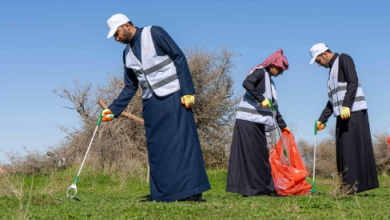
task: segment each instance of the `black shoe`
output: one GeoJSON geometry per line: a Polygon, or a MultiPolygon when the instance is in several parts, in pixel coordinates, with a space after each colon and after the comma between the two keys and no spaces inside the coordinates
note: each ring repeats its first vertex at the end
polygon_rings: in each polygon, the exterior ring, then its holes
{"type": "Polygon", "coordinates": [[[258,194],[254,196],[259,197],[268,196],[266,194],[258,194]]]}
{"type": "Polygon", "coordinates": [[[246,198],[247,197],[257,197],[268,196],[265,194],[255,194],[257,195],[250,195],[252,196],[245,195],[241,195],[246,198]]]}
{"type": "Polygon", "coordinates": [[[155,201],[151,198],[146,198],[148,199],[140,200],[140,202],[151,202],[155,201]]]}
{"type": "Polygon", "coordinates": [[[146,198],[151,198],[151,194],[147,194],[147,195],[140,197],[143,198],[148,199],[146,198]]]}
{"type": "Polygon", "coordinates": [[[179,202],[188,201],[199,202],[203,202],[207,200],[202,199],[202,193],[198,194],[197,194],[184,199],[178,200],[179,202]]]}
{"type": "Polygon", "coordinates": [[[154,201],[151,195],[150,194],[142,197],[142,198],[146,198],[144,200],[140,200],[140,202],[150,202],[154,201]]]}
{"type": "Polygon", "coordinates": [[[276,192],[271,193],[267,195],[269,196],[276,197],[286,197],[282,195],[281,195],[276,192]]]}

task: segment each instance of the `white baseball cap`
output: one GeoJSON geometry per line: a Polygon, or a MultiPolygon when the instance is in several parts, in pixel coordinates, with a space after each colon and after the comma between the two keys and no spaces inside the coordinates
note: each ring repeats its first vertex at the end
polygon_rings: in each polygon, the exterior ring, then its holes
{"type": "Polygon", "coordinates": [[[108,39],[112,37],[115,33],[117,31],[118,27],[130,21],[128,17],[126,15],[122,14],[116,14],[112,16],[107,20],[108,28],[109,28],[109,32],[107,38],[108,39]]]}
{"type": "Polygon", "coordinates": [[[315,62],[316,57],[329,49],[324,43],[319,43],[314,45],[313,45],[310,50],[310,53],[312,57],[311,61],[309,65],[310,65],[315,62]]]}

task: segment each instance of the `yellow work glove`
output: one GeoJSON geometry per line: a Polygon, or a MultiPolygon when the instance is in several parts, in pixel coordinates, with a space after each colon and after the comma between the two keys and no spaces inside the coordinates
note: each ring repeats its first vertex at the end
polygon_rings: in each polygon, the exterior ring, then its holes
{"type": "Polygon", "coordinates": [[[341,117],[342,119],[346,119],[350,118],[350,108],[346,107],[342,107],[341,112],[341,117]]]}
{"type": "Polygon", "coordinates": [[[271,108],[271,104],[268,99],[264,99],[264,100],[261,104],[262,107],[265,108],[270,109],[271,108]]]}
{"type": "Polygon", "coordinates": [[[182,104],[184,104],[186,108],[191,108],[195,103],[195,99],[194,95],[184,95],[186,96],[182,96],[181,99],[182,104]]]}
{"type": "Polygon", "coordinates": [[[115,115],[111,112],[112,111],[108,109],[104,109],[101,113],[102,119],[103,122],[108,121],[112,121],[115,115]]]}
{"type": "Polygon", "coordinates": [[[319,131],[325,129],[326,126],[325,125],[324,126],[322,122],[318,121],[317,122],[317,131],[319,131]]]}
{"type": "Polygon", "coordinates": [[[290,129],[287,127],[283,129],[282,132],[286,132],[291,133],[290,129]]]}

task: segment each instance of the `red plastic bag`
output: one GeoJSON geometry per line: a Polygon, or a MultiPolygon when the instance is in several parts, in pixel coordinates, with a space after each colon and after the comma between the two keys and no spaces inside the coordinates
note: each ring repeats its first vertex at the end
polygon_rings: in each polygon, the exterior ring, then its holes
{"type": "Polygon", "coordinates": [[[291,133],[287,132],[283,132],[281,137],[275,147],[271,148],[270,153],[270,161],[272,173],[273,178],[276,191],[281,195],[287,196],[292,195],[302,196],[307,194],[312,188],[311,184],[307,183],[304,179],[310,174],[307,171],[304,163],[296,145],[294,137],[291,133]],[[282,140],[287,153],[288,159],[290,166],[288,166],[282,147],[281,140],[282,140]]]}
{"type": "Polygon", "coordinates": [[[389,150],[390,148],[390,136],[387,140],[389,145],[389,150]]]}

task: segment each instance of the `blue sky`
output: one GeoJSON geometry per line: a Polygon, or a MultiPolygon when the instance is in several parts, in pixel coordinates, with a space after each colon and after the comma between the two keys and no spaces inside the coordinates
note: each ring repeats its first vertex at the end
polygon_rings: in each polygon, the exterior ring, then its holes
{"type": "MultiPolygon", "coordinates": [[[[46,146],[56,145],[64,136],[56,125],[78,126],[78,114],[61,106],[70,106],[69,102],[52,94],[52,89],[61,86],[72,86],[72,81],[77,78],[82,82],[91,82],[95,85],[104,83],[108,74],[120,71],[121,67],[123,45],[105,39],[108,32],[106,21],[113,13],[125,13],[139,27],[154,25],[162,26],[173,38],[181,48],[191,48],[197,46],[203,46],[212,50],[224,46],[242,55],[235,59],[236,65],[234,72],[237,95],[242,93],[241,83],[250,69],[261,62],[277,49],[282,48],[290,64],[290,69],[275,80],[281,112],[287,124],[296,123],[298,130],[296,137],[313,141],[313,123],[319,116],[327,101],[326,86],[328,70],[312,65],[308,66],[310,60],[309,49],[314,43],[325,42],[334,52],[342,52],[350,54],[354,60],[368,102],[370,123],[372,132],[390,131],[388,85],[390,77],[388,66],[390,43],[389,39],[390,31],[390,1],[342,1],[293,1],[289,0],[257,1],[101,1],[0,1],[0,112],[2,116],[0,123],[0,150],[22,152],[24,147],[30,150],[44,150],[46,146]]],[[[320,132],[319,139],[329,137],[328,132],[320,132]]],[[[6,162],[4,155],[0,151],[0,161],[6,162]]],[[[333,117],[329,121],[330,126],[336,125],[333,117]]]]}

